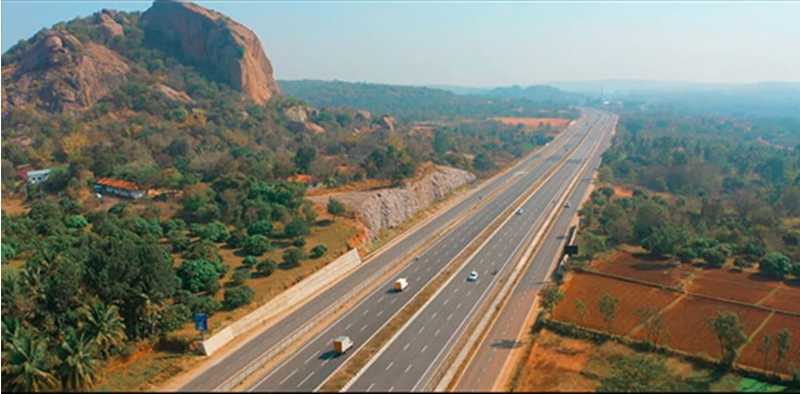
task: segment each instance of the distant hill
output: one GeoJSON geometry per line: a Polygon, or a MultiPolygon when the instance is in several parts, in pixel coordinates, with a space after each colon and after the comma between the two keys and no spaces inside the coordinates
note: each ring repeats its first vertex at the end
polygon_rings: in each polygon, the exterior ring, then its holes
{"type": "Polygon", "coordinates": [[[408,120],[425,120],[438,118],[508,116],[543,116],[571,104],[578,103],[578,100],[531,100],[523,94],[515,96],[502,91],[494,95],[463,95],[440,89],[426,87],[391,85],[356,82],[309,80],[283,80],[278,82],[286,94],[306,101],[315,106],[322,107],[340,107],[363,108],[374,113],[390,113],[408,120]]]}

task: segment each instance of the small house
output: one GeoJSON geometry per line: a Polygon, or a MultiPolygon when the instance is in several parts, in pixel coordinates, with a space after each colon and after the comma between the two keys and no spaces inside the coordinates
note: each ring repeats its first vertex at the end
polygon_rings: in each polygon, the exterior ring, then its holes
{"type": "Polygon", "coordinates": [[[22,177],[26,180],[28,184],[33,184],[31,185],[39,184],[45,181],[48,177],[52,170],[53,169],[43,169],[41,170],[29,170],[21,172],[22,177]]]}
{"type": "Polygon", "coordinates": [[[100,178],[95,183],[94,188],[97,193],[114,195],[119,197],[137,199],[145,196],[146,190],[134,183],[128,181],[110,178],[100,178]]]}

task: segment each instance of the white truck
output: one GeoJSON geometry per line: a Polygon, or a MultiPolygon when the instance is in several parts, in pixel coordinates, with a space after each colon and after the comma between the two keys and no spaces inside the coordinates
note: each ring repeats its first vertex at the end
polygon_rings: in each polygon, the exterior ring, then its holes
{"type": "Polygon", "coordinates": [[[335,338],[333,342],[334,349],[336,352],[341,354],[344,353],[353,346],[353,342],[349,337],[345,336],[340,336],[335,338]]]}
{"type": "Polygon", "coordinates": [[[403,291],[408,285],[408,281],[404,278],[398,278],[394,283],[393,287],[396,292],[398,292],[403,291]]]}

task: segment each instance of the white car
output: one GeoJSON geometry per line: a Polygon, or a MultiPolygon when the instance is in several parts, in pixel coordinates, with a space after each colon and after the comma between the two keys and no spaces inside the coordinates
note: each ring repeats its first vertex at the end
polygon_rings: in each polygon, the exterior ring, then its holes
{"type": "Polygon", "coordinates": [[[476,281],[478,278],[478,274],[475,270],[471,271],[467,278],[468,281],[476,281]]]}
{"type": "Polygon", "coordinates": [[[521,215],[524,211],[523,208],[518,208],[518,210],[516,212],[517,215],[521,215]]]}

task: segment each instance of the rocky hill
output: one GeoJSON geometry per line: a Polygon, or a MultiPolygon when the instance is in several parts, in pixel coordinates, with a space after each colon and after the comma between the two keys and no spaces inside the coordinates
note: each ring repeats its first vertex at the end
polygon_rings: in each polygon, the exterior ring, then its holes
{"type": "Polygon", "coordinates": [[[147,66],[142,71],[131,51],[132,47],[139,44],[164,50],[182,62],[195,67],[211,79],[223,83],[240,92],[259,104],[263,104],[280,92],[274,79],[272,66],[255,34],[244,26],[218,13],[190,3],[170,0],[158,0],[141,16],[104,10],[90,17],[42,30],[32,38],[16,46],[4,55],[2,72],[4,113],[22,107],[32,107],[51,112],[76,111],[86,110],[119,87],[135,73],[152,72],[147,66]]]}

